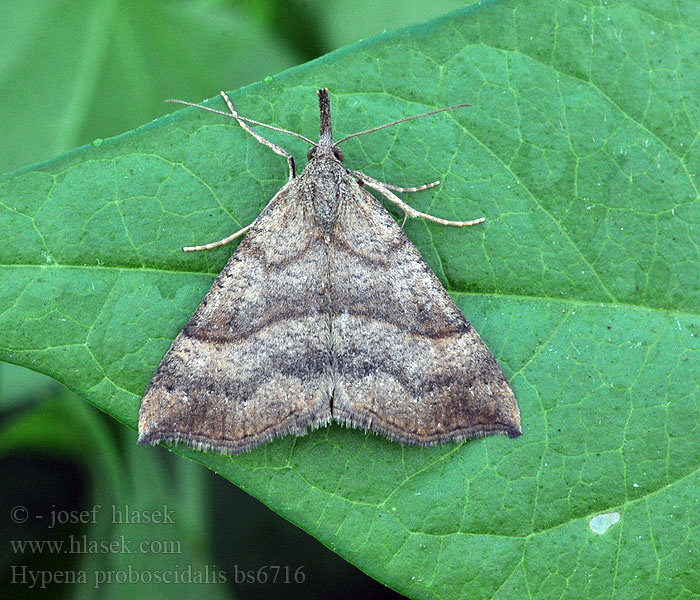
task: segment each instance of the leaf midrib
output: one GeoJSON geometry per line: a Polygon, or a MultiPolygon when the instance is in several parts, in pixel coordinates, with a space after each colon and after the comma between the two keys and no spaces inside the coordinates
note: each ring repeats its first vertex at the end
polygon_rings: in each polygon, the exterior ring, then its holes
{"type": "MultiPolygon", "coordinates": [[[[669,317],[679,317],[696,318],[700,317],[700,310],[695,312],[645,304],[637,304],[617,300],[613,302],[594,299],[570,298],[555,296],[530,295],[510,293],[492,292],[473,292],[453,290],[445,287],[452,297],[473,297],[496,298],[509,301],[552,302],[583,307],[588,307],[639,310],[654,313],[663,313],[669,317]]],[[[35,269],[78,269],[135,273],[180,275],[200,277],[212,280],[219,275],[220,271],[210,272],[195,271],[107,265],[72,265],[53,262],[49,264],[34,264],[30,263],[22,264],[14,263],[0,264],[0,268],[35,269]]]]}

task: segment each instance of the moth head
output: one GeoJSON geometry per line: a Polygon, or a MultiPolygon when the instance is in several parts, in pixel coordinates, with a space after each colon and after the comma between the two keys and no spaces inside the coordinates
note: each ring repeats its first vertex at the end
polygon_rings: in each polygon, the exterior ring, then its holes
{"type": "MultiPolygon", "coordinates": [[[[310,160],[315,157],[319,155],[319,152],[323,153],[327,153],[327,148],[320,149],[321,146],[315,145],[307,152],[307,160],[310,160]]],[[[344,154],[342,150],[336,146],[332,146],[331,150],[333,157],[342,163],[344,159],[344,154]]]]}

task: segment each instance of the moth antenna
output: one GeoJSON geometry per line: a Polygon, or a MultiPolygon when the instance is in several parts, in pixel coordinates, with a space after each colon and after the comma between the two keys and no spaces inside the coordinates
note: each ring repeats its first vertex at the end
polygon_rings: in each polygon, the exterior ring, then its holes
{"type": "Polygon", "coordinates": [[[186,101],[177,99],[166,99],[165,102],[173,103],[177,103],[197,108],[232,118],[238,119],[247,123],[260,126],[272,130],[276,131],[296,137],[315,147],[316,143],[302,135],[291,131],[264,123],[239,115],[238,113],[234,114],[209,107],[186,101]]]}
{"type": "Polygon", "coordinates": [[[453,106],[445,107],[424,113],[400,119],[366,130],[349,135],[334,144],[334,148],[347,140],[358,136],[367,134],[402,123],[408,121],[432,115],[438,113],[471,106],[470,104],[461,104],[453,106]]]}

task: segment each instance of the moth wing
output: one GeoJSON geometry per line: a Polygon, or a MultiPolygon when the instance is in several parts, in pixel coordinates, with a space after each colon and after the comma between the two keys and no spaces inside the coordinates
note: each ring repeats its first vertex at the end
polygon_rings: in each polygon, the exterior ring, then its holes
{"type": "Polygon", "coordinates": [[[430,446],[440,442],[496,433],[516,436],[521,433],[519,409],[512,391],[496,360],[473,327],[469,324],[432,271],[392,217],[372,195],[353,182],[348,183],[349,197],[343,202],[329,253],[331,324],[336,379],[332,410],[334,420],[356,427],[373,431],[400,442],[430,446]]]}
{"type": "Polygon", "coordinates": [[[318,317],[325,314],[327,298],[321,273],[326,271],[327,247],[314,238],[315,232],[305,211],[293,198],[294,180],[280,191],[260,215],[158,367],[145,392],[139,415],[139,442],[145,445],[165,441],[183,442],[193,447],[226,453],[241,452],[288,433],[300,434],[329,422],[331,389],[328,319],[318,317]]]}

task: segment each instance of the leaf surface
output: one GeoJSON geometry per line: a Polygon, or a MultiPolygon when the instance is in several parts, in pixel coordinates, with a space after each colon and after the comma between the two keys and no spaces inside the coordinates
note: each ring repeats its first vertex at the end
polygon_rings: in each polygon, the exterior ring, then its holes
{"type": "MultiPolygon", "coordinates": [[[[516,440],[494,437],[431,449],[405,447],[362,432],[332,426],[302,437],[281,439],[243,456],[223,457],[177,448],[181,453],[221,473],[382,582],[414,598],[678,597],[698,594],[700,355],[697,335],[700,288],[698,173],[698,16],[692,1],[595,3],[535,1],[486,3],[423,26],[372,39],[231,95],[241,114],[312,136],[319,126],[314,89],[330,87],[336,137],[436,107],[469,101],[474,107],[408,123],[346,143],[346,165],[398,186],[441,180],[443,185],[408,198],[417,209],[449,219],[487,218],[486,224],[461,231],[410,220],[405,229],[504,367],[521,406],[524,434],[516,440]],[[601,534],[594,517],[618,513],[620,519],[601,534]]],[[[135,428],[140,398],[153,371],[233,250],[229,248],[185,255],[180,247],[217,240],[250,223],[286,179],[285,163],[225,118],[188,108],[134,131],[0,179],[0,246],[0,358],[47,373],[128,426],[135,428]]],[[[300,160],[307,150],[301,142],[270,134],[300,160]]]]}

